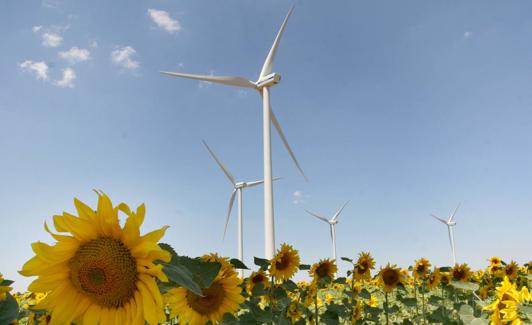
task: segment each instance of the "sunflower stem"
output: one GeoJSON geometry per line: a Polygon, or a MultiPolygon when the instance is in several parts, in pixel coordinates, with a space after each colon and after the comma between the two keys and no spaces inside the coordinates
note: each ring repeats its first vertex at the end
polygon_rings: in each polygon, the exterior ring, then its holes
{"type": "Polygon", "coordinates": [[[385,292],[385,312],[386,320],[386,324],[389,325],[389,307],[388,298],[388,294],[389,293],[385,292]]]}
{"type": "Polygon", "coordinates": [[[414,280],[414,297],[416,301],[415,306],[416,316],[420,315],[419,314],[418,310],[417,295],[417,287],[415,277],[414,280]]]}
{"type": "Polygon", "coordinates": [[[425,284],[423,279],[423,283],[420,289],[422,297],[422,312],[424,323],[425,324],[427,323],[425,309],[425,301],[424,290],[425,284]]]}
{"type": "Polygon", "coordinates": [[[316,294],[314,298],[315,312],[315,325],[319,325],[319,320],[318,303],[318,288],[316,291],[316,294]]]}

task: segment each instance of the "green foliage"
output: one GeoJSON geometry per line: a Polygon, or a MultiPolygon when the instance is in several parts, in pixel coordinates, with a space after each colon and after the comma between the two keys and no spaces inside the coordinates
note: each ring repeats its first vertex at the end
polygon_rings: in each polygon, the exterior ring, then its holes
{"type": "Polygon", "coordinates": [[[0,301],[0,325],[8,325],[11,321],[16,320],[19,312],[19,308],[17,302],[13,297],[11,294],[7,293],[6,297],[5,299],[0,301]]]}

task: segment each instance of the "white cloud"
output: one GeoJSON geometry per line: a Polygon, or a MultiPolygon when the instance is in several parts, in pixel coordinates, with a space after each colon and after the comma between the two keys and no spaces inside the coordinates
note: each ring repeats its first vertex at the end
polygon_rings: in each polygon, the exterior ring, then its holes
{"type": "Polygon", "coordinates": [[[307,201],[304,199],[308,197],[308,195],[304,195],[301,190],[296,190],[292,195],[294,205],[295,204],[305,203],[307,201]]]}
{"type": "Polygon", "coordinates": [[[65,68],[67,69],[63,69],[63,76],[61,80],[58,80],[54,82],[55,85],[64,88],[72,88],[74,87],[74,83],[73,83],[76,78],[76,76],[75,71],[71,68],[65,68]]]}
{"type": "Polygon", "coordinates": [[[38,33],[42,28],[42,26],[40,25],[38,26],[33,26],[32,30],[34,33],[38,33]]]}
{"type": "Polygon", "coordinates": [[[48,65],[44,62],[42,61],[38,62],[34,62],[30,60],[27,60],[20,64],[19,63],[19,67],[23,70],[35,74],[37,80],[41,79],[43,80],[47,80],[48,78],[48,65]]]}
{"type": "Polygon", "coordinates": [[[168,32],[171,33],[177,32],[181,30],[181,26],[178,20],[172,19],[166,11],[153,9],[148,9],[148,14],[151,18],[157,25],[158,27],[162,28],[168,32]]]}
{"type": "Polygon", "coordinates": [[[56,47],[60,45],[63,39],[62,36],[56,33],[52,32],[46,32],[42,34],[42,45],[46,47],[56,47]]]}
{"type": "Polygon", "coordinates": [[[473,34],[472,32],[468,31],[466,31],[463,35],[464,39],[469,39],[473,34]]]}
{"type": "Polygon", "coordinates": [[[124,46],[126,47],[121,47],[111,52],[111,60],[113,63],[126,69],[132,70],[136,69],[140,66],[139,62],[134,60],[130,57],[136,53],[136,50],[130,46],[124,46]]]}
{"type": "Polygon", "coordinates": [[[72,47],[69,51],[59,52],[59,57],[67,61],[71,64],[75,64],[75,63],[87,61],[90,57],[90,52],[86,49],[81,49],[77,47],[72,47]]]}

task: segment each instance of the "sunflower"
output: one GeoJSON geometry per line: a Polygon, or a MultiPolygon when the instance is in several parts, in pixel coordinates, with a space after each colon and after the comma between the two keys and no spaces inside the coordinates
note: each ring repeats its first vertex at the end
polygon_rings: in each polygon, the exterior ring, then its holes
{"type": "Polygon", "coordinates": [[[471,273],[470,269],[468,265],[464,263],[460,265],[456,264],[455,265],[451,271],[452,276],[452,280],[456,281],[460,281],[467,282],[469,279],[471,273]]]}
{"type": "Polygon", "coordinates": [[[493,256],[489,259],[490,265],[500,265],[502,261],[500,257],[496,256],[493,256]]]}
{"type": "Polygon", "coordinates": [[[412,272],[415,279],[421,279],[425,278],[425,277],[429,271],[431,264],[427,259],[423,258],[422,258],[415,262],[416,263],[414,267],[412,272]]]}
{"type": "Polygon", "coordinates": [[[498,324],[507,323],[518,321],[517,307],[521,300],[521,294],[516,290],[515,285],[511,283],[507,277],[504,277],[504,279],[496,289],[496,299],[490,304],[484,307],[483,309],[491,312],[490,318],[493,324],[498,324]]]}
{"type": "Polygon", "coordinates": [[[489,292],[489,287],[484,286],[479,288],[479,296],[482,300],[486,300],[488,298],[489,292]]]}
{"type": "Polygon", "coordinates": [[[53,246],[40,242],[33,243],[32,247],[36,255],[25,264],[20,272],[23,276],[38,276],[27,289],[34,292],[50,292],[35,308],[48,310],[54,323],[67,324],[107,324],[116,323],[139,324],[155,324],[166,321],[160,293],[155,278],[164,281],[168,280],[162,269],[162,265],[153,263],[158,260],[169,261],[172,256],[156,244],[166,231],[167,227],[140,236],[140,227],[144,220],[145,208],[143,204],[133,213],[124,202],[114,208],[108,196],[98,191],[98,203],[96,211],[75,198],[74,203],[79,216],[65,213],[53,217],[55,229],[59,232],[71,234],[53,234],[45,223],[45,229],[58,242],[53,246]],[[120,210],[128,216],[124,226],[120,227],[118,215],[120,210]]]}
{"type": "Polygon", "coordinates": [[[296,302],[291,302],[288,306],[286,311],[286,315],[290,320],[292,324],[294,324],[300,320],[303,315],[303,313],[301,309],[296,302]]]}
{"type": "Polygon", "coordinates": [[[332,259],[324,259],[322,260],[321,260],[317,263],[313,264],[309,272],[310,276],[312,276],[314,280],[314,281],[318,281],[328,277],[331,281],[334,277],[334,275],[337,271],[337,267],[335,263],[332,259]]]}
{"type": "Polygon", "coordinates": [[[373,258],[370,254],[369,252],[361,252],[358,259],[354,269],[354,276],[356,280],[369,280],[371,277],[371,271],[375,266],[375,262],[373,258]]]}
{"type": "Polygon", "coordinates": [[[518,274],[518,270],[519,266],[518,265],[515,261],[511,261],[511,263],[507,264],[504,269],[504,272],[507,277],[511,280],[515,280],[516,279],[518,274]]]}
{"type": "Polygon", "coordinates": [[[501,265],[503,264],[490,264],[490,266],[488,268],[488,272],[493,276],[497,278],[503,278],[505,271],[503,266],[501,265]]]}
{"type": "Polygon", "coordinates": [[[220,322],[225,313],[236,313],[241,303],[245,300],[241,293],[242,290],[240,286],[241,280],[230,264],[224,264],[225,258],[221,258],[216,255],[211,254],[202,256],[202,261],[218,262],[222,265],[215,279],[209,287],[202,289],[202,296],[198,295],[187,289],[182,287],[170,289],[164,297],[167,302],[170,309],[170,317],[178,317],[180,324],[199,325],[203,325],[210,321],[211,323],[216,324],[220,322]]]}
{"type": "Polygon", "coordinates": [[[270,287],[270,283],[267,274],[262,270],[258,270],[260,271],[254,272],[252,273],[246,281],[246,288],[249,295],[252,295],[253,290],[256,285],[260,283],[262,284],[264,289],[268,289],[270,287]]]}
{"type": "Polygon", "coordinates": [[[432,289],[436,288],[440,284],[441,278],[440,272],[438,268],[436,268],[432,271],[434,272],[429,273],[426,280],[426,285],[428,289],[432,289]]]}
{"type": "Polygon", "coordinates": [[[269,270],[270,274],[278,280],[283,281],[290,279],[297,271],[300,263],[300,258],[297,250],[293,249],[290,245],[286,244],[282,244],[281,247],[271,261],[269,270]]]}
{"type": "Polygon", "coordinates": [[[449,272],[441,272],[440,275],[440,283],[447,285],[451,282],[452,276],[449,272]]]}
{"type": "Polygon", "coordinates": [[[3,285],[1,284],[5,281],[2,274],[0,272],[0,301],[4,300],[6,297],[8,292],[9,292],[13,289],[7,285],[3,285]]]}
{"type": "Polygon", "coordinates": [[[374,307],[375,308],[379,306],[379,302],[376,296],[374,295],[370,295],[370,299],[368,303],[368,304],[370,307],[374,307]]]}
{"type": "Polygon", "coordinates": [[[403,275],[400,268],[395,265],[391,265],[388,263],[386,267],[381,269],[378,275],[379,284],[384,290],[387,293],[391,292],[398,285],[403,282],[403,275]]]}

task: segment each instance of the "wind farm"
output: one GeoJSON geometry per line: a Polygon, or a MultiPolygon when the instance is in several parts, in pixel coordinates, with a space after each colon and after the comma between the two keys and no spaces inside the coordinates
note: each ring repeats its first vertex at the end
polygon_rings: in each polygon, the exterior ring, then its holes
{"type": "Polygon", "coordinates": [[[260,3],[198,1],[181,3],[96,3],[86,4],[44,1],[38,7],[21,1],[0,10],[9,45],[0,61],[4,91],[0,93],[0,124],[3,179],[0,242],[0,325],[112,325],[204,325],[479,324],[532,324],[532,276],[530,200],[530,115],[532,74],[526,73],[532,49],[524,40],[529,39],[529,4],[460,3],[453,7],[416,0],[412,3],[260,3]],[[448,216],[441,213],[454,206],[448,216]]]}

